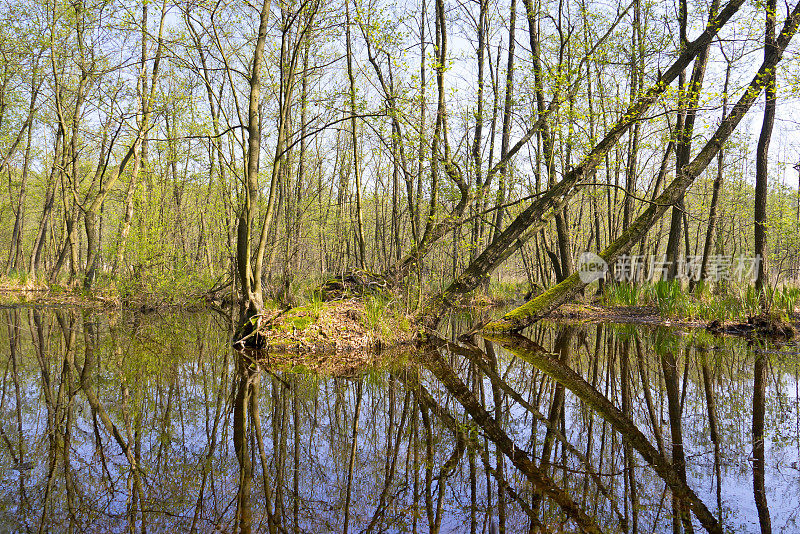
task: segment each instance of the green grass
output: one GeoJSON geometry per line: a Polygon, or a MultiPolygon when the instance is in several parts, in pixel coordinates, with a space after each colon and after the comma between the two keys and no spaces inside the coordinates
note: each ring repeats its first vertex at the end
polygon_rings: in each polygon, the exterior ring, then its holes
{"type": "Polygon", "coordinates": [[[378,295],[368,295],[364,301],[365,311],[364,318],[366,322],[365,326],[373,330],[379,330],[386,318],[388,305],[389,304],[388,299],[378,295]]]}
{"type": "Polygon", "coordinates": [[[501,282],[492,278],[487,289],[487,296],[495,301],[508,302],[514,301],[527,292],[527,284],[523,284],[518,282],[501,282]]]}
{"type": "Polygon", "coordinates": [[[652,298],[662,317],[672,318],[676,318],[686,313],[686,301],[679,282],[669,281],[659,281],[652,285],[652,298]]]}
{"type": "Polygon", "coordinates": [[[319,317],[319,315],[325,305],[322,294],[317,291],[312,291],[309,299],[306,306],[316,321],[319,317]]]}
{"type": "Polygon", "coordinates": [[[377,334],[384,340],[388,342],[402,338],[402,334],[411,333],[412,327],[410,319],[404,312],[404,306],[396,299],[380,294],[366,296],[364,300],[364,313],[362,320],[363,325],[377,334]]]}
{"type": "Polygon", "coordinates": [[[642,298],[646,296],[644,292],[648,287],[644,285],[637,285],[626,282],[620,283],[607,284],[603,296],[605,304],[611,306],[632,306],[647,305],[647,300],[642,298]]]}
{"type": "MultiPolygon", "coordinates": [[[[679,281],[661,281],[654,283],[636,285],[628,283],[608,284],[601,299],[604,304],[610,306],[653,306],[657,308],[660,316],[664,318],[690,320],[743,321],[762,312],[760,296],[753,285],[742,286],[732,285],[717,285],[713,287],[702,281],[697,283],[690,294],[687,286],[679,281]]],[[[794,315],[796,306],[800,300],[800,287],[785,286],[775,289],[765,289],[763,297],[767,305],[767,311],[787,319],[794,315]]]]}

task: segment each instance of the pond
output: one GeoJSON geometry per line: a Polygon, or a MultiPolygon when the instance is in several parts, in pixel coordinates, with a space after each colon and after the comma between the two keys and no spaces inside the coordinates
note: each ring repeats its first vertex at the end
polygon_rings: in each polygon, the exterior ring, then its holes
{"type": "Polygon", "coordinates": [[[213,312],[151,314],[107,313],[69,308],[0,308],[0,532],[516,532],[761,532],[798,532],[800,425],[797,347],[768,345],[696,331],[603,324],[541,324],[519,336],[454,343],[438,339],[428,348],[388,353],[372,367],[326,376],[290,362],[234,352],[228,345],[234,330],[229,318],[213,312]]]}

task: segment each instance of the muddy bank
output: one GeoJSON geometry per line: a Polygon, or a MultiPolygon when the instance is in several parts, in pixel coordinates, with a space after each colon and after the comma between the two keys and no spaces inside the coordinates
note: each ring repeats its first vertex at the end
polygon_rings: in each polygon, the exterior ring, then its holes
{"type": "Polygon", "coordinates": [[[681,327],[699,327],[706,326],[708,321],[699,319],[667,318],[661,316],[656,306],[603,306],[583,304],[566,304],[550,314],[549,318],[560,320],[571,320],[579,322],[592,324],[602,322],[611,322],[625,324],[659,325],[681,327]]]}
{"type": "Polygon", "coordinates": [[[777,315],[764,314],[747,318],[743,321],[726,321],[689,318],[668,318],[661,316],[656,306],[603,306],[579,304],[570,304],[562,306],[548,317],[555,320],[571,321],[590,324],[610,322],[623,324],[659,326],[682,328],[704,328],[715,334],[748,337],[758,337],[779,340],[794,339],[800,326],[800,318],[795,313],[788,321],[777,315]]]}

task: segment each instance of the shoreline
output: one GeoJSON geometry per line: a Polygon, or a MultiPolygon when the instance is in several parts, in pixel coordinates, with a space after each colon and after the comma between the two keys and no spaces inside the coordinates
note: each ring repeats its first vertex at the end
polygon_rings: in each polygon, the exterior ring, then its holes
{"type": "MultiPolygon", "coordinates": [[[[715,334],[745,336],[760,336],[773,337],[791,339],[795,330],[800,331],[800,315],[793,313],[788,321],[761,316],[750,317],[745,321],[673,317],[662,317],[655,305],[601,305],[573,302],[563,305],[543,320],[584,324],[609,323],[674,328],[703,328],[715,334]],[[771,328],[778,324],[778,332],[771,328]]],[[[337,321],[354,323],[321,336],[314,332],[308,339],[306,326],[319,330],[318,318],[311,320],[298,331],[294,326],[288,333],[284,325],[281,332],[267,332],[265,343],[259,350],[275,354],[343,354],[359,351],[379,351],[412,346],[420,329],[413,316],[403,314],[404,328],[400,337],[390,333],[389,324],[382,324],[379,329],[386,331],[386,335],[376,331],[369,335],[363,331],[355,343],[348,342],[347,328],[354,328],[355,323],[364,320],[364,302],[357,299],[329,301],[325,304],[337,321]],[[347,313],[356,315],[348,319],[347,313]]],[[[123,299],[105,294],[88,294],[81,290],[57,289],[40,287],[26,288],[0,287],[0,309],[22,306],[65,307],[102,311],[153,313],[160,311],[224,311],[224,305],[206,295],[187,296],[182,302],[166,302],[148,298],[134,299],[123,299]]],[[[483,295],[468,299],[468,304],[459,307],[459,311],[480,311],[503,308],[483,295]]],[[[266,313],[276,318],[289,314],[302,313],[308,306],[298,306],[287,310],[270,309],[266,313]]]]}

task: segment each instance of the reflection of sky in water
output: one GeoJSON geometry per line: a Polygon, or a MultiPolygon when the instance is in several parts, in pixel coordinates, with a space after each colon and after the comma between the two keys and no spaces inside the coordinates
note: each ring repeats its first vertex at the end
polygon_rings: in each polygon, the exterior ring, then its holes
{"type": "MultiPolygon", "coordinates": [[[[116,317],[112,336],[106,318],[101,318],[95,358],[93,391],[124,439],[129,439],[124,410],[129,410],[130,433],[136,433],[136,410],[142,413],[138,456],[146,474],[143,489],[148,531],[188,531],[194,515],[211,436],[215,442],[196,530],[233,529],[241,474],[233,441],[237,362],[226,346],[229,334],[210,316],[199,314],[176,318],[145,318],[136,330],[116,317]],[[123,402],[122,385],[129,387],[127,404],[123,402]]],[[[354,416],[360,380],[362,392],[350,511],[350,532],[359,532],[369,525],[385,492],[375,531],[407,532],[416,514],[419,533],[428,531],[425,501],[427,437],[420,409],[403,380],[380,368],[357,378],[323,378],[280,371],[261,374],[259,403],[267,478],[275,508],[277,483],[282,479],[282,509],[276,512],[287,531],[293,531],[296,503],[301,532],[341,532],[354,416]],[[386,458],[398,446],[392,482],[385,488],[386,458]],[[298,451],[298,499],[294,499],[295,445],[298,451]],[[394,414],[389,414],[390,395],[394,400],[394,414]]],[[[63,463],[59,458],[48,490],[53,438],[63,439],[64,423],[51,435],[43,374],[27,310],[3,311],[5,325],[20,326],[20,338],[12,359],[7,328],[0,329],[3,382],[0,404],[0,530],[37,530],[49,490],[45,527],[57,532],[68,527],[70,512],[63,463]],[[19,445],[14,365],[18,377],[25,462],[32,462],[31,468],[14,464],[19,445]]],[[[759,530],[752,485],[751,438],[754,357],[741,339],[712,340],[717,349],[705,353],[712,370],[721,438],[723,525],[739,533],[759,530]]],[[[127,527],[131,495],[128,460],[99,417],[95,419],[85,393],[76,391],[69,454],[76,528],[87,531],[122,531],[127,527]]],[[[766,396],[766,490],[774,532],[797,531],[800,487],[796,356],[769,355],[766,396]]],[[[717,517],[714,458],[698,352],[692,349],[682,420],[688,483],[717,517]]],[[[597,326],[583,326],[571,341],[570,367],[590,382],[596,364],[596,388],[620,407],[620,351],[608,352],[631,331],[604,329],[597,344],[597,326]]],[[[586,477],[581,461],[557,445],[551,475],[607,531],[618,527],[611,507],[586,477]]],[[[519,394],[547,416],[555,384],[528,362],[498,348],[498,374],[519,394]]],[[[624,510],[623,450],[618,436],[594,414],[591,464],[616,497],[618,510],[624,510]]],[[[671,529],[669,493],[663,500],[664,484],[638,453],[634,453],[640,531],[650,531],[657,516],[656,532],[671,529]]],[[[441,532],[469,532],[472,503],[469,449],[447,480],[442,501],[441,532]]],[[[503,430],[538,463],[546,428],[514,400],[506,398],[503,430]]],[[[638,333],[651,395],[662,423],[663,440],[669,443],[669,423],[657,353],[664,348],[649,329],[638,333]]],[[[440,482],[436,478],[456,446],[453,431],[430,411],[431,501],[435,515],[440,482]]],[[[46,372],[55,399],[62,384],[64,338],[52,312],[43,312],[46,372]]],[[[487,475],[479,454],[474,454],[476,531],[486,533],[490,521],[497,522],[497,489],[495,481],[487,493],[487,475]]],[[[252,425],[246,431],[253,468],[251,501],[254,533],[267,529],[261,459],[252,425]]],[[[585,455],[589,412],[576,396],[567,390],[563,428],[568,441],[585,455]]],[[[655,444],[643,393],[636,351],[630,351],[632,421],[655,444]]],[[[463,408],[429,370],[420,369],[420,383],[468,430],[463,408]]],[[[507,494],[506,524],[509,532],[527,532],[529,518],[507,494]]],[[[506,480],[529,502],[531,486],[506,458],[506,480]]],[[[709,338],[676,338],[680,388],[687,348],[709,343],[709,338]]],[[[471,385],[471,363],[465,356],[444,354],[462,381],[471,385]]],[[[82,369],[86,342],[80,315],[74,315],[77,370],[82,369]]],[[[552,351],[558,330],[552,325],[529,332],[532,338],[552,351]]],[[[539,514],[554,529],[563,514],[546,499],[539,514]]],[[[494,414],[491,379],[481,374],[484,408],[494,414]]],[[[495,447],[489,442],[487,459],[496,466],[495,447]]],[[[481,429],[474,429],[475,443],[485,446],[481,429]]],[[[73,387],[79,387],[78,374],[73,368],[73,387]]]]}

